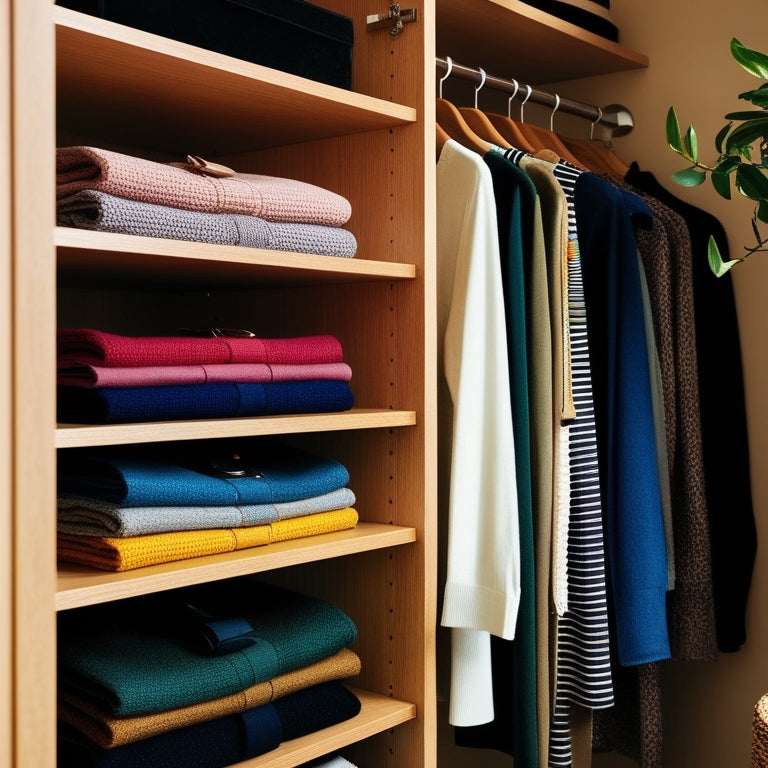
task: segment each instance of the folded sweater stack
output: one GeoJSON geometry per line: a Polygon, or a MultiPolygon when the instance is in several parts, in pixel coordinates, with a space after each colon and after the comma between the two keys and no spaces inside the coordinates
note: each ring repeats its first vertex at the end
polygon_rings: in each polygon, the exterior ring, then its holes
{"type": "Polygon", "coordinates": [[[58,559],[116,572],[353,528],[358,520],[347,469],[339,462],[269,440],[249,439],[235,443],[211,441],[199,444],[174,444],[131,446],[61,452],[58,469],[58,559]]]}
{"type": "Polygon", "coordinates": [[[67,612],[59,617],[59,765],[64,766],[111,768],[148,765],[170,768],[220,768],[267,752],[287,741],[354,717],[360,710],[359,699],[340,682],[359,673],[361,660],[347,647],[356,641],[356,628],[349,616],[328,602],[266,584],[256,584],[245,599],[220,585],[209,585],[67,612]]]}
{"type": "Polygon", "coordinates": [[[352,258],[358,249],[354,235],[343,227],[351,217],[351,207],[347,199],[322,187],[296,180],[256,174],[237,173],[230,177],[220,178],[204,175],[192,169],[148,160],[94,147],[72,146],[57,148],[57,223],[61,226],[150,237],[231,245],[352,258]]]}
{"type": "Polygon", "coordinates": [[[86,328],[63,328],[57,334],[58,397],[58,421],[73,423],[110,423],[345,411],[353,406],[353,396],[349,385],[351,370],[344,360],[340,341],[329,334],[270,339],[216,335],[208,337],[186,336],[156,336],[132,337],[86,328]]]}

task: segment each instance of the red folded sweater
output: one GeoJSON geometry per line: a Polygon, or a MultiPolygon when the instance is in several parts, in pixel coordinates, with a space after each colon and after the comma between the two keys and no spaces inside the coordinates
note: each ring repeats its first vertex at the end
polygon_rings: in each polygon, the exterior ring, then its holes
{"type": "Polygon", "coordinates": [[[58,363],[60,368],[76,365],[100,365],[108,367],[198,365],[237,363],[265,363],[271,365],[308,365],[343,362],[343,351],[338,339],[328,334],[273,339],[232,337],[158,336],[130,337],[87,328],[64,328],[57,331],[58,363]]]}

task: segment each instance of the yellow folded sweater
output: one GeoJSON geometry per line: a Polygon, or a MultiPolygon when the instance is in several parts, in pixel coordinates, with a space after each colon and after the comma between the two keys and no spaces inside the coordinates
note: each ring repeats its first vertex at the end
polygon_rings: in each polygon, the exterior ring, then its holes
{"type": "Polygon", "coordinates": [[[359,518],[354,508],[346,508],[278,521],[265,525],[233,529],[212,529],[172,532],[124,538],[82,536],[59,533],[57,551],[60,560],[78,563],[106,570],[119,571],[266,545],[271,543],[337,531],[355,527],[359,518]]]}

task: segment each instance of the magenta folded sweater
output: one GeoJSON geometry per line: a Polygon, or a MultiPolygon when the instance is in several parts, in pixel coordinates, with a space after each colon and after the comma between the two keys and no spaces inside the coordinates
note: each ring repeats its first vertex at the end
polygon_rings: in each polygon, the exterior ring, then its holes
{"type": "Polygon", "coordinates": [[[64,328],[57,331],[58,366],[62,368],[77,365],[95,365],[111,367],[172,366],[253,363],[264,363],[270,365],[310,365],[343,362],[343,352],[339,340],[329,334],[284,338],[231,337],[161,336],[132,337],[86,328],[64,328]]]}
{"type": "Polygon", "coordinates": [[[177,384],[196,384],[233,382],[246,383],[261,383],[312,380],[351,380],[351,368],[345,363],[322,363],[311,365],[270,365],[265,363],[205,365],[166,365],[131,367],[109,367],[93,365],[81,365],[58,369],[58,384],[88,388],[144,386],[157,386],[177,384]]]}

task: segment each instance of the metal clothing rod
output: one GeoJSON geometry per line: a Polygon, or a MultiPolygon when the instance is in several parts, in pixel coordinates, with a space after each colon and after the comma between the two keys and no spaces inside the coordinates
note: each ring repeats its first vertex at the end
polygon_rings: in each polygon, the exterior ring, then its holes
{"type": "Polygon", "coordinates": [[[512,79],[506,79],[485,73],[482,69],[469,67],[447,58],[436,57],[436,67],[439,73],[448,73],[442,78],[455,77],[473,82],[485,88],[491,88],[513,94],[513,98],[519,99],[521,103],[531,102],[543,105],[559,112],[564,112],[588,119],[595,127],[608,132],[612,137],[624,135],[632,130],[634,124],[632,116],[628,109],[622,105],[612,104],[602,108],[543,91],[512,79]]]}

